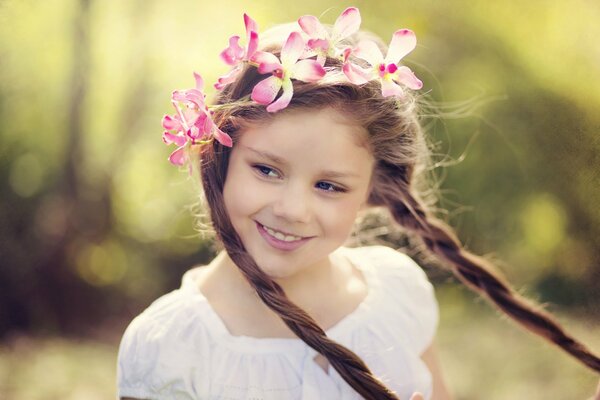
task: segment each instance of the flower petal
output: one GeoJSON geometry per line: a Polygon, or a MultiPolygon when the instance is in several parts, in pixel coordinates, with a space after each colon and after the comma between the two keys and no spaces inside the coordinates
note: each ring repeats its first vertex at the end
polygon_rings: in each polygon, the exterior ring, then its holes
{"type": "Polygon", "coordinates": [[[317,53],[316,51],[312,49],[307,45],[304,49],[303,53],[301,54],[300,59],[304,59],[313,57],[317,55],[317,53]]]}
{"type": "Polygon", "coordinates": [[[279,99],[268,106],[266,109],[269,112],[276,112],[287,107],[292,99],[293,93],[293,86],[291,81],[292,80],[288,79],[283,82],[283,92],[279,99]]]}
{"type": "Polygon", "coordinates": [[[309,37],[314,38],[324,38],[328,37],[327,31],[325,29],[316,16],[309,15],[305,15],[298,19],[298,23],[301,28],[309,37]]]}
{"type": "Polygon", "coordinates": [[[283,66],[279,63],[275,63],[271,64],[261,63],[258,68],[258,72],[261,74],[265,74],[270,73],[276,70],[282,70],[283,66]]]}
{"type": "Polygon", "coordinates": [[[291,66],[298,61],[299,57],[303,53],[305,45],[304,41],[300,33],[296,32],[292,32],[287,39],[281,51],[281,64],[285,67],[291,66]]]}
{"type": "Polygon", "coordinates": [[[193,125],[187,130],[186,134],[192,141],[193,142],[198,139],[201,139],[202,135],[202,133],[198,126],[194,125],[193,125]]]}
{"type": "Polygon", "coordinates": [[[251,31],[249,35],[248,44],[247,50],[245,58],[247,60],[251,58],[256,51],[258,47],[258,41],[259,43],[258,34],[256,31],[251,31]]]}
{"type": "Polygon", "coordinates": [[[301,60],[292,66],[291,71],[291,77],[295,79],[301,80],[305,82],[316,82],[324,76],[326,72],[318,61],[314,60],[304,59],[306,60],[301,60]]]}
{"type": "Polygon", "coordinates": [[[256,22],[250,17],[245,13],[244,14],[244,20],[247,36],[249,35],[249,32],[253,31],[257,33],[258,31],[258,26],[256,22]]]}
{"type": "Polygon", "coordinates": [[[226,64],[231,65],[236,65],[239,61],[243,59],[244,53],[244,48],[238,44],[240,37],[238,36],[231,36],[229,40],[229,46],[220,53],[220,57],[226,64]]]}
{"type": "Polygon", "coordinates": [[[233,143],[231,137],[226,133],[222,131],[217,127],[215,126],[213,133],[213,135],[217,141],[218,141],[222,144],[228,147],[232,147],[233,143]]]}
{"type": "Polygon", "coordinates": [[[362,68],[350,62],[346,62],[343,66],[343,71],[344,73],[351,83],[360,85],[366,83],[371,80],[375,77],[371,70],[362,68]]]}
{"type": "Polygon", "coordinates": [[[188,109],[190,108],[183,110],[182,114],[183,114],[184,121],[182,123],[183,128],[187,130],[187,126],[193,125],[193,124],[196,120],[198,117],[199,111],[194,109],[188,109]]]}
{"type": "Polygon", "coordinates": [[[361,17],[358,9],[354,7],[350,7],[345,10],[342,13],[337,19],[334,25],[332,39],[337,40],[348,37],[358,31],[361,23],[361,17]]]}
{"type": "Polygon", "coordinates": [[[397,64],[401,59],[412,51],[416,46],[416,37],[413,31],[406,29],[402,29],[395,32],[390,43],[387,55],[386,54],[385,63],[387,64],[392,63],[397,64]]]}
{"type": "Polygon", "coordinates": [[[221,81],[221,78],[219,78],[218,82],[214,83],[214,88],[219,91],[223,90],[228,83],[231,83],[229,82],[221,81]]]}
{"type": "Polygon", "coordinates": [[[270,76],[256,84],[253,89],[251,96],[252,100],[260,104],[266,105],[271,103],[274,100],[282,85],[281,79],[274,76],[270,76]]]}
{"type": "Polygon", "coordinates": [[[315,50],[320,51],[326,54],[330,46],[330,42],[328,40],[324,39],[309,39],[307,43],[307,46],[311,49],[315,50]]]}
{"type": "Polygon", "coordinates": [[[184,91],[177,90],[172,93],[172,100],[182,102],[191,102],[195,104],[199,108],[204,106],[204,95],[201,90],[195,89],[182,90],[184,91]]]}
{"type": "Polygon", "coordinates": [[[165,131],[162,138],[164,143],[168,145],[175,143],[178,147],[184,146],[187,141],[186,137],[181,135],[174,135],[167,131],[165,131]]]}
{"type": "Polygon", "coordinates": [[[232,69],[226,74],[218,78],[217,83],[214,84],[215,89],[220,90],[222,90],[226,85],[231,83],[235,81],[242,70],[241,64],[238,64],[237,66],[232,69]]]}
{"type": "Polygon", "coordinates": [[[322,66],[324,66],[326,62],[326,58],[327,56],[323,54],[318,54],[317,57],[316,61],[322,66]]]}
{"type": "Polygon", "coordinates": [[[381,79],[382,95],[385,97],[393,96],[397,96],[400,97],[404,95],[404,93],[403,89],[392,80],[390,79],[381,79]]]}
{"type": "Polygon", "coordinates": [[[182,146],[174,151],[168,158],[170,162],[174,165],[183,166],[187,158],[185,152],[186,148],[182,146]]]}
{"type": "Polygon", "coordinates": [[[214,124],[212,120],[208,114],[204,113],[199,115],[194,124],[199,130],[199,139],[205,139],[209,136],[213,129],[214,124]]]}
{"type": "Polygon", "coordinates": [[[353,52],[353,48],[348,46],[342,50],[342,57],[344,62],[347,62],[350,56],[353,52]]]}
{"type": "Polygon", "coordinates": [[[164,129],[171,130],[176,130],[178,131],[182,129],[182,127],[181,122],[177,116],[164,115],[162,121],[162,125],[164,129]]]}
{"type": "Polygon", "coordinates": [[[274,54],[267,52],[260,51],[256,51],[251,58],[251,62],[259,65],[258,72],[262,74],[269,73],[278,68],[283,68],[278,58],[274,54]]]}
{"type": "Polygon", "coordinates": [[[353,53],[355,56],[365,60],[373,66],[377,66],[378,64],[382,63],[384,59],[380,49],[373,41],[369,40],[361,40],[358,45],[354,48],[353,53]]]}
{"type": "Polygon", "coordinates": [[[187,101],[186,95],[186,91],[180,90],[175,90],[174,92],[173,90],[171,97],[172,101],[178,102],[182,102],[187,101]]]}
{"type": "Polygon", "coordinates": [[[423,85],[422,81],[418,79],[410,68],[405,66],[400,66],[396,72],[394,78],[396,81],[403,84],[409,88],[415,90],[421,89],[423,85]]]}
{"type": "Polygon", "coordinates": [[[195,73],[193,73],[196,84],[196,89],[201,92],[202,92],[204,86],[204,82],[203,79],[199,73],[193,72],[195,73]]]}

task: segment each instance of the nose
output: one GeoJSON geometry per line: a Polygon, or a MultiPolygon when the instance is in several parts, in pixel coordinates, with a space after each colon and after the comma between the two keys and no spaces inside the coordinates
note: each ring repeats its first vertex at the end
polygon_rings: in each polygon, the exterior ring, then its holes
{"type": "Polygon", "coordinates": [[[310,187],[307,187],[299,183],[290,183],[284,185],[278,193],[278,195],[273,204],[273,214],[277,217],[284,219],[290,222],[308,223],[311,218],[311,194],[310,187]]]}

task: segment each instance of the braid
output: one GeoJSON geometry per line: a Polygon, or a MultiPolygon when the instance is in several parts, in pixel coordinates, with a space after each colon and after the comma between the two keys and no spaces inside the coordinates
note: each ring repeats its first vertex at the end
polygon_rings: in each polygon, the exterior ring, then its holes
{"type": "Polygon", "coordinates": [[[388,164],[378,176],[386,186],[385,195],[378,198],[387,206],[396,222],[420,235],[428,249],[451,264],[453,274],[473,290],[489,299],[500,309],[526,328],[554,343],[592,369],[600,372],[600,358],[591,353],[584,345],[566,333],[557,321],[548,313],[516,293],[504,278],[494,271],[494,266],[486,260],[465,250],[450,227],[442,221],[428,214],[425,207],[411,192],[407,179],[407,174],[390,173],[394,167],[388,164]]]}
{"type": "Polygon", "coordinates": [[[203,165],[201,170],[204,192],[210,207],[210,211],[214,229],[217,233],[228,254],[255,290],[262,301],[283,320],[286,325],[304,342],[327,359],[345,381],[357,392],[366,399],[381,400],[391,399],[398,400],[397,396],[374,376],[364,362],[352,351],[330,339],[323,330],[307,313],[289,300],[281,286],[266,275],[257,265],[253,258],[247,253],[243,244],[232,225],[225,209],[222,191],[226,170],[218,171],[217,163],[213,160],[212,150],[206,152],[202,155],[203,165]]]}
{"type": "MultiPolygon", "coordinates": [[[[408,92],[400,99],[382,96],[381,84],[374,80],[362,85],[353,85],[345,79],[332,78],[329,82],[305,82],[293,80],[294,95],[287,109],[314,110],[331,107],[357,126],[365,129],[368,135],[359,138],[377,161],[372,177],[376,183],[372,186],[367,203],[373,206],[386,206],[399,224],[419,234],[428,249],[450,264],[455,275],[470,288],[488,298],[502,310],[528,329],[558,345],[591,368],[600,371],[600,360],[581,344],[565,333],[549,314],[520,297],[500,275],[494,271],[494,266],[482,258],[466,251],[450,227],[440,220],[428,214],[426,205],[411,193],[411,178],[429,152],[416,114],[417,100],[408,92]]],[[[201,148],[201,178],[214,230],[228,254],[261,299],[306,344],[325,357],[340,375],[354,390],[367,399],[397,399],[396,395],[382,384],[356,354],[327,337],[326,333],[306,312],[290,301],[281,287],[259,268],[256,262],[247,252],[228,215],[223,197],[223,190],[229,162],[230,151],[215,140],[212,145],[201,148]]],[[[235,81],[226,85],[216,98],[215,104],[226,105],[212,114],[215,124],[235,141],[245,127],[255,122],[271,121],[274,117],[262,107],[247,101],[256,86],[264,77],[257,69],[248,65],[240,71],[235,81]]],[[[359,33],[348,39],[349,44],[356,45],[364,36],[359,33]]],[[[327,64],[342,69],[340,60],[327,57],[327,64]]],[[[279,55],[280,45],[273,45],[272,54],[279,55]]]]}

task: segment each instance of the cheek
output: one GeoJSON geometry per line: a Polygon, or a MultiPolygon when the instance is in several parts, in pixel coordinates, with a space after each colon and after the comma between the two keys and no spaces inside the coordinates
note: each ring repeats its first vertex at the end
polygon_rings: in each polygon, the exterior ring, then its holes
{"type": "Polygon", "coordinates": [[[225,184],[223,196],[224,198],[225,207],[228,213],[232,218],[236,216],[244,214],[249,203],[241,200],[250,195],[246,190],[245,194],[243,186],[236,184],[235,180],[230,180],[225,184]]]}
{"type": "Polygon", "coordinates": [[[322,208],[323,223],[331,229],[336,231],[339,235],[344,236],[350,233],[355,221],[360,205],[360,201],[352,199],[346,201],[338,202],[322,208]]]}
{"type": "Polygon", "coordinates": [[[264,197],[263,191],[258,188],[252,175],[246,170],[242,169],[237,165],[233,165],[234,168],[231,169],[225,183],[223,197],[228,214],[232,217],[238,216],[247,216],[256,212],[264,197]]]}
{"type": "Polygon", "coordinates": [[[225,195],[225,204],[230,215],[239,216],[250,216],[259,211],[264,202],[260,194],[249,190],[240,190],[240,188],[235,188],[226,194],[225,195]]]}
{"type": "Polygon", "coordinates": [[[231,217],[232,213],[235,209],[236,208],[233,200],[236,198],[235,193],[232,193],[232,191],[231,186],[230,186],[226,183],[224,187],[223,194],[223,196],[225,208],[230,217],[231,217]]]}
{"type": "Polygon", "coordinates": [[[223,191],[223,196],[226,208],[229,214],[235,213],[238,206],[240,192],[244,190],[243,184],[244,182],[243,176],[241,176],[242,171],[240,168],[239,162],[234,151],[230,158],[223,191]]]}

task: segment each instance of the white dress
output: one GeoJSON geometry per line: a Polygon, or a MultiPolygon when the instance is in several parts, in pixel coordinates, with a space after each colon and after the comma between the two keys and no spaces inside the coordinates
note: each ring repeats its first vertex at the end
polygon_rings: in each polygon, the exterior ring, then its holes
{"type": "MultiPolygon", "coordinates": [[[[243,399],[279,400],[296,399],[309,400],[362,399],[345,381],[332,366],[327,373],[313,359],[317,353],[298,338],[259,338],[231,335],[220,318],[197,287],[194,275],[201,272],[196,268],[185,273],[181,287],[159,298],[130,323],[122,339],[118,357],[118,396],[145,399],[243,399]]],[[[412,392],[421,391],[429,400],[432,388],[431,375],[419,356],[431,344],[438,322],[438,308],[432,286],[421,268],[407,256],[383,245],[357,248],[342,247],[336,251],[342,252],[363,274],[368,286],[368,294],[356,309],[327,331],[328,336],[358,354],[376,376],[402,399],[409,399],[412,392]]]]}

